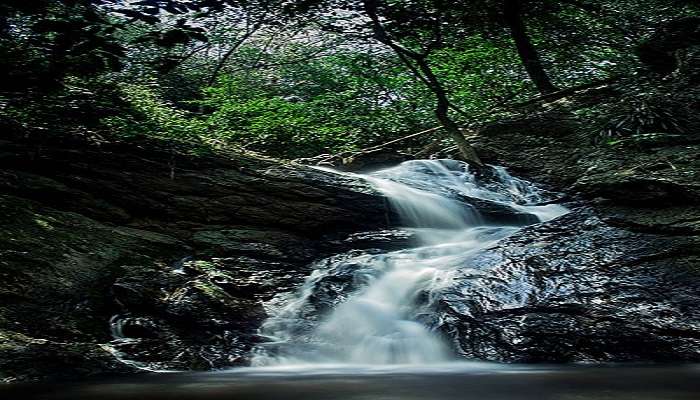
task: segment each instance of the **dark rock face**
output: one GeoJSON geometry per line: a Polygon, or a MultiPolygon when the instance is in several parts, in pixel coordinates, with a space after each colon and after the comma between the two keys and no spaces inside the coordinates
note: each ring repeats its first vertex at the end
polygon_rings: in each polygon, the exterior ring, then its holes
{"type": "Polygon", "coordinates": [[[381,148],[357,152],[349,152],[332,155],[321,155],[316,157],[300,159],[296,161],[304,164],[313,165],[320,165],[334,168],[338,170],[350,172],[370,172],[385,168],[392,167],[404,161],[414,159],[411,155],[389,149],[381,148]]]}
{"type": "Polygon", "coordinates": [[[0,380],[73,377],[101,373],[132,373],[141,369],[205,369],[245,364],[248,350],[256,340],[255,331],[266,315],[261,303],[280,292],[293,290],[307,276],[309,262],[334,252],[347,251],[357,239],[345,239],[354,232],[386,228],[385,200],[363,181],[305,167],[241,154],[233,156],[179,157],[132,148],[44,148],[38,157],[32,156],[34,149],[3,141],[0,153],[0,255],[0,380]],[[333,246],[321,246],[321,238],[330,235],[337,239],[333,246]]]}
{"type": "Polygon", "coordinates": [[[460,201],[464,202],[465,207],[472,207],[479,211],[479,213],[484,222],[489,224],[522,226],[536,223],[540,220],[534,215],[519,211],[507,205],[497,202],[464,196],[459,196],[460,201]]]}
{"type": "Polygon", "coordinates": [[[656,31],[636,47],[636,53],[642,63],[644,63],[650,70],[663,75],[667,75],[671,73],[679,67],[677,58],[675,53],[679,50],[694,46],[700,45],[700,17],[696,17],[690,16],[668,21],[657,27],[656,31]]]}
{"type": "Polygon", "coordinates": [[[397,250],[419,246],[419,242],[415,232],[403,229],[385,229],[387,230],[362,232],[349,235],[330,235],[324,238],[322,245],[327,249],[327,253],[339,253],[349,248],[361,250],[366,249],[397,250]]]}
{"type": "Polygon", "coordinates": [[[557,111],[552,115],[569,115],[557,123],[555,117],[550,124],[567,126],[562,132],[554,135],[527,124],[509,126],[497,125],[486,127],[477,141],[486,162],[508,165],[513,173],[567,192],[587,206],[550,222],[526,228],[494,247],[478,254],[460,275],[454,288],[443,293],[442,300],[436,307],[440,317],[432,321],[454,342],[459,353],[467,357],[513,362],[615,361],[640,360],[700,360],[700,314],[696,305],[700,299],[700,168],[697,135],[667,136],[667,140],[639,143],[635,146],[617,147],[593,143],[589,119],[577,117],[581,110],[601,102],[600,98],[592,103],[576,104],[577,99],[559,104],[545,104],[537,112],[557,111]]]}
{"type": "Polygon", "coordinates": [[[184,236],[205,225],[251,226],[275,228],[312,235],[334,230],[352,231],[376,226],[375,217],[382,217],[381,198],[362,180],[327,173],[308,167],[237,154],[232,157],[183,157],[173,160],[166,154],[143,152],[137,148],[92,150],[86,149],[45,149],[36,160],[25,155],[31,150],[17,145],[2,143],[5,148],[0,163],[3,167],[0,190],[26,198],[35,199],[57,209],[78,212],[95,220],[139,226],[184,236]]]}
{"type": "Polygon", "coordinates": [[[459,354],[469,358],[514,362],[626,361],[700,361],[700,311],[697,306],[700,294],[700,236],[670,236],[634,232],[609,225],[588,209],[580,209],[555,220],[525,229],[497,245],[476,255],[455,279],[455,285],[440,294],[434,323],[454,342],[459,354]]]}
{"type": "MultiPolygon", "coordinates": [[[[689,133],[682,136],[668,134],[665,141],[638,142],[635,146],[617,147],[593,143],[590,129],[591,121],[584,118],[573,118],[577,112],[587,108],[589,104],[567,106],[555,105],[546,105],[554,110],[553,115],[564,114],[559,108],[570,108],[570,115],[562,118],[560,123],[569,127],[564,135],[549,135],[538,130],[521,126],[509,128],[497,124],[486,128],[476,140],[485,161],[494,164],[507,165],[514,174],[533,181],[547,184],[556,189],[588,201],[604,219],[628,228],[650,232],[674,234],[698,234],[700,229],[700,159],[697,155],[700,144],[700,137],[695,133],[689,133]]],[[[554,119],[549,122],[556,127],[557,123],[554,119]]]]}

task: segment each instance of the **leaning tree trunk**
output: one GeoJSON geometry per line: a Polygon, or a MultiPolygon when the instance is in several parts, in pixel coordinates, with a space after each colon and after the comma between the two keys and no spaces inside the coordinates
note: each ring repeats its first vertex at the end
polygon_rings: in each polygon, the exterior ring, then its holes
{"type": "Polygon", "coordinates": [[[519,57],[526,70],[528,75],[535,85],[540,93],[545,94],[558,90],[552,83],[543,65],[538,53],[529,36],[521,14],[521,0],[503,0],[503,14],[506,22],[510,30],[511,36],[515,43],[519,57]]]}
{"type": "Polygon", "coordinates": [[[483,162],[481,161],[472,145],[466,139],[456,122],[449,116],[450,102],[447,93],[424,58],[420,58],[415,61],[423,74],[431,90],[436,97],[437,102],[435,111],[436,117],[445,130],[452,138],[455,142],[460,153],[465,161],[469,162],[478,166],[483,166],[483,162]]]}
{"type": "Polygon", "coordinates": [[[480,166],[484,166],[476,152],[463,135],[457,124],[449,117],[450,102],[446,91],[439,80],[433,72],[427,60],[428,51],[418,52],[406,48],[395,42],[386,31],[378,15],[376,0],[363,0],[364,8],[372,22],[372,28],[376,39],[393,49],[399,58],[410,71],[433,92],[436,97],[437,103],[435,113],[439,122],[456,143],[458,149],[465,161],[480,166]]]}
{"type": "Polygon", "coordinates": [[[449,105],[439,100],[435,113],[438,120],[445,130],[452,138],[455,142],[460,153],[465,161],[479,166],[483,166],[483,162],[481,161],[472,145],[468,142],[459,127],[448,115],[449,105]]]}

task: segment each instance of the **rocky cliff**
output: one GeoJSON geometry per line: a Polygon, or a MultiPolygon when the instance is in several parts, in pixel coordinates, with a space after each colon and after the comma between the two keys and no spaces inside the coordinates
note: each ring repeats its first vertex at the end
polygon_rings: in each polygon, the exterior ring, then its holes
{"type": "Polygon", "coordinates": [[[383,198],[364,182],[305,167],[247,155],[171,156],[168,152],[146,151],[134,146],[81,147],[49,146],[36,153],[36,149],[12,142],[0,143],[0,216],[3,228],[0,237],[0,375],[4,379],[64,378],[108,372],[131,372],[141,369],[206,369],[245,363],[258,324],[266,315],[260,303],[279,291],[288,290],[305,277],[310,260],[353,247],[353,232],[381,229],[387,224],[383,198]]]}
{"type": "Polygon", "coordinates": [[[500,361],[536,362],[589,361],[699,361],[700,354],[700,228],[700,136],[691,132],[681,135],[660,134],[623,146],[596,143],[592,140],[591,119],[576,115],[591,104],[575,104],[576,98],[536,107],[528,115],[485,126],[477,140],[480,151],[489,162],[508,166],[514,174],[549,185],[568,194],[572,200],[570,214],[552,221],[525,229],[495,247],[476,255],[469,266],[483,271],[479,274],[466,272],[456,279],[454,286],[443,293],[435,322],[454,343],[459,352],[467,357],[500,361]]]}

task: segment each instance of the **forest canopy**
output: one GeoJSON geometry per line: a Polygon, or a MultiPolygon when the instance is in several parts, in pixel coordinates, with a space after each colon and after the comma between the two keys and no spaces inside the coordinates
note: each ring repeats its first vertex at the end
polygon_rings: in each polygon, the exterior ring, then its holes
{"type": "MultiPolygon", "coordinates": [[[[455,1],[427,0],[308,0],[304,1],[172,0],[56,0],[9,1],[0,4],[0,68],[5,79],[0,84],[0,124],[8,131],[38,140],[133,141],[152,139],[197,150],[234,147],[282,158],[296,158],[361,149],[442,125],[444,131],[432,139],[455,141],[465,158],[480,162],[464,135],[477,125],[508,113],[507,106],[574,87],[633,76],[659,81],[679,67],[673,50],[652,42],[660,27],[673,25],[681,40],[698,44],[698,1],[502,0],[455,1]]],[[[654,121],[642,126],[627,112],[611,118],[607,131],[610,137],[657,129],[654,121]]],[[[666,130],[682,130],[682,117],[668,115],[666,130]]],[[[643,103],[653,113],[664,116],[665,109],[643,103]]],[[[633,98],[644,100],[645,93],[635,93],[633,98]]]]}

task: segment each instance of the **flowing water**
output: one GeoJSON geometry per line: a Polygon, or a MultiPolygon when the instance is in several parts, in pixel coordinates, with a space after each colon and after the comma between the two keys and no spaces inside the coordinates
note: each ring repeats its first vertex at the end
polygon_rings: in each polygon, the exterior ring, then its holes
{"type": "Polygon", "coordinates": [[[417,247],[398,251],[344,256],[320,262],[299,293],[283,295],[267,306],[272,317],[262,325],[261,334],[270,341],[258,347],[253,365],[336,364],[425,364],[446,362],[452,358],[450,350],[428,322],[432,303],[431,293],[450,284],[451,275],[459,268],[467,268],[470,255],[513,233],[525,222],[544,221],[566,213],[566,208],[553,204],[540,206],[544,192],[529,183],[510,176],[504,169],[496,168],[486,177],[479,177],[468,169],[467,164],[452,160],[416,160],[364,176],[377,188],[385,194],[402,227],[415,235],[417,247]],[[511,216],[506,223],[489,222],[473,202],[477,201],[511,216]],[[332,307],[318,307],[319,295],[330,290],[337,296],[328,301],[333,308],[324,315],[323,309],[332,307]]]}
{"type": "Polygon", "coordinates": [[[452,275],[459,269],[471,268],[469,260],[474,253],[499,241],[527,224],[548,220],[568,212],[565,208],[556,204],[540,205],[550,200],[547,193],[526,182],[513,177],[501,168],[495,168],[486,176],[476,176],[465,164],[450,160],[409,162],[364,176],[385,194],[395,215],[396,224],[414,236],[414,246],[398,251],[356,251],[319,261],[301,289],[293,293],[282,294],[266,305],[270,316],[259,332],[267,340],[255,350],[254,367],[215,372],[166,374],[59,385],[19,385],[0,388],[0,399],[138,399],[145,400],[176,399],[249,399],[410,400],[414,399],[457,400],[687,400],[700,398],[700,371],[697,366],[641,365],[511,365],[458,361],[437,330],[439,323],[432,318],[435,305],[431,294],[450,285],[452,275]]]}

